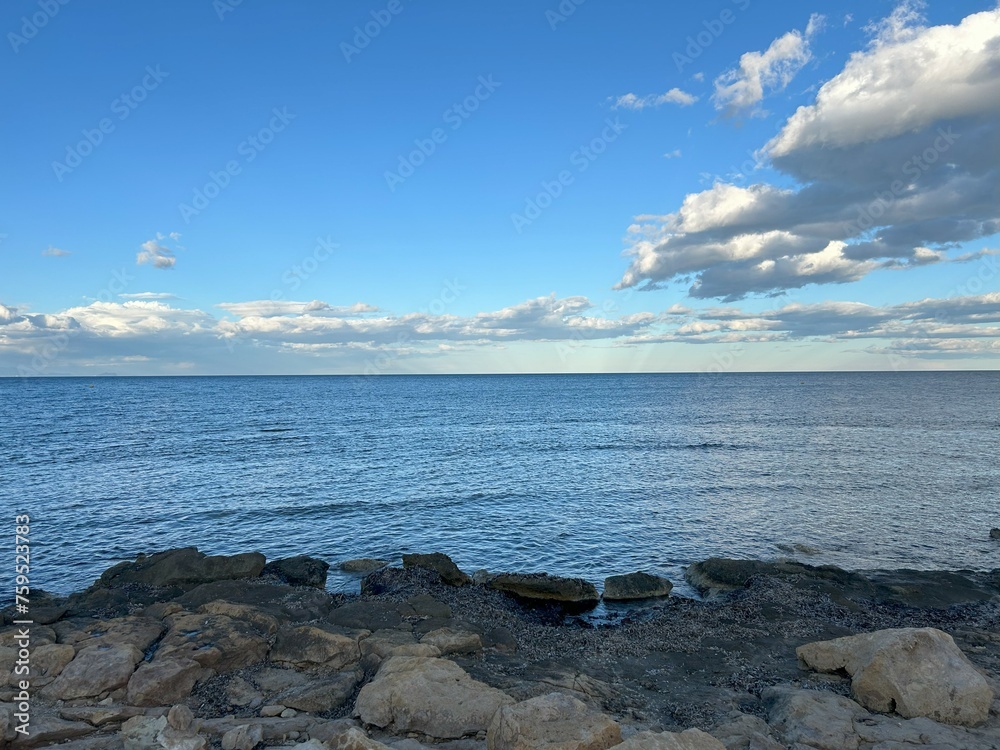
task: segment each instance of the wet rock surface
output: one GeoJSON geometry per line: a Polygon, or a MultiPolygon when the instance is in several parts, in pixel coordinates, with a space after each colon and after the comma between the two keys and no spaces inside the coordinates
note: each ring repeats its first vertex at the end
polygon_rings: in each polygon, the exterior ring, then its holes
{"type": "MultiPolygon", "coordinates": [[[[593,747],[767,750],[816,748],[1000,750],[1000,572],[848,571],[783,562],[709,560],[692,566],[689,575],[709,596],[703,601],[670,596],[596,610],[585,615],[557,600],[532,602],[493,587],[495,573],[456,586],[430,567],[382,568],[366,576],[362,596],[331,595],[313,586],[277,582],[273,575],[246,578],[177,583],[178,560],[202,560],[183,550],[130,563],[145,571],[172,560],[162,571],[168,586],[131,582],[46,601],[47,612],[62,613],[48,625],[34,625],[31,732],[19,737],[15,715],[17,639],[15,626],[0,627],[0,734],[11,747],[43,747],[63,741],[69,750],[293,746],[460,750],[494,747],[593,747]],[[928,647],[905,633],[934,628],[928,647]]],[[[119,565],[112,581],[128,575],[119,565]]]]}

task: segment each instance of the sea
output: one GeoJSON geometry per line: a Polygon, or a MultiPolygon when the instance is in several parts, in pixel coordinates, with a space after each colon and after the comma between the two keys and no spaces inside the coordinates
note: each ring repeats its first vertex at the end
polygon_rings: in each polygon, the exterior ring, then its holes
{"type": "Polygon", "coordinates": [[[600,587],[606,576],[641,570],[670,577],[680,595],[693,595],[682,579],[684,566],[711,556],[766,559],[786,558],[847,568],[1000,569],[1000,542],[989,539],[989,528],[1000,526],[1000,372],[865,373],[496,375],[225,377],[0,378],[0,502],[9,548],[4,599],[13,588],[15,514],[30,515],[30,585],[60,594],[83,589],[114,563],[154,551],[191,545],[213,555],[259,550],[270,559],[307,553],[331,561],[330,590],[357,591],[360,579],[337,569],[338,561],[365,556],[398,562],[403,552],[447,552],[464,570],[521,571],[585,577],[600,587]]]}

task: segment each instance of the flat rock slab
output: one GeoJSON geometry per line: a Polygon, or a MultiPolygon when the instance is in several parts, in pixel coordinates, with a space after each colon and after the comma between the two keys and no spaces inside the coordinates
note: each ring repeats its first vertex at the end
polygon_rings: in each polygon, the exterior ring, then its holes
{"type": "Polygon", "coordinates": [[[279,632],[270,654],[271,661],[305,667],[322,665],[334,670],[338,670],[358,663],[361,658],[360,640],[369,635],[369,631],[344,632],[313,626],[303,626],[296,628],[288,628],[279,632]]]}
{"type": "Polygon", "coordinates": [[[142,554],[134,561],[121,563],[104,572],[98,582],[105,587],[118,587],[130,584],[143,584],[156,587],[191,586],[206,582],[231,579],[252,578],[259,576],[265,564],[265,556],[256,552],[225,556],[208,556],[193,547],[171,550],[147,556],[142,554]]]}
{"type": "Polygon", "coordinates": [[[522,599],[539,602],[548,602],[588,606],[596,606],[599,600],[599,595],[595,587],[584,579],[553,576],[543,573],[502,573],[491,576],[488,583],[489,587],[515,596],[522,599]]]}
{"type": "Polygon", "coordinates": [[[204,667],[221,672],[242,668],[261,661],[266,657],[269,647],[268,637],[252,624],[223,615],[213,614],[178,614],[167,619],[171,627],[164,637],[154,659],[179,658],[192,659],[204,667]]]}
{"type": "Polygon", "coordinates": [[[633,573],[608,577],[604,582],[603,599],[611,601],[624,601],[668,596],[674,585],[666,578],[639,571],[633,573]]]}
{"type": "Polygon", "coordinates": [[[130,643],[114,646],[94,646],[81,650],[53,682],[42,690],[44,696],[52,699],[67,700],[86,698],[97,698],[108,692],[124,687],[143,658],[143,653],[130,643]]]}

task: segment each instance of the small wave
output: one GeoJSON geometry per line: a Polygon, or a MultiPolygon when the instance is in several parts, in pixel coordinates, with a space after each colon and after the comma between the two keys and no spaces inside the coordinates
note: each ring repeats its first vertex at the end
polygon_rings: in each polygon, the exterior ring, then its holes
{"type": "Polygon", "coordinates": [[[259,430],[260,432],[271,433],[288,432],[292,431],[292,428],[260,428],[259,430]]]}

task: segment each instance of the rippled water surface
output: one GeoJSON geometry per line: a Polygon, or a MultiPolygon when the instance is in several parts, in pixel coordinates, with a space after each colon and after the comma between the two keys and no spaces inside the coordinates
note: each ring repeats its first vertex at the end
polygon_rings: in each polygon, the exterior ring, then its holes
{"type": "MultiPolygon", "coordinates": [[[[713,555],[771,558],[783,555],[846,567],[1000,568],[1000,544],[987,538],[990,526],[1000,526],[1000,377],[995,373],[848,373],[832,374],[136,378],[0,380],[0,503],[7,513],[31,513],[34,584],[61,593],[86,586],[109,565],[142,552],[192,544],[213,554],[260,550],[270,558],[308,552],[333,562],[356,556],[396,558],[403,552],[442,550],[466,569],[544,570],[602,580],[606,575],[642,569],[680,579],[682,565],[713,555]]],[[[331,570],[331,588],[353,588],[358,581],[331,570]]]]}

